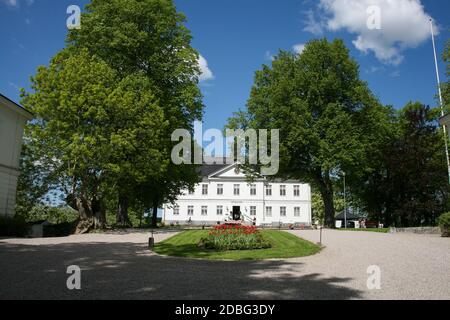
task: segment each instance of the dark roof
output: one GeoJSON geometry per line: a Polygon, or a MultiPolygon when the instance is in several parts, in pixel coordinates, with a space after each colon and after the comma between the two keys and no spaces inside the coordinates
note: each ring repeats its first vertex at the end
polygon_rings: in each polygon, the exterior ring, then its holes
{"type": "Polygon", "coordinates": [[[207,165],[209,164],[203,164],[200,168],[200,172],[199,172],[202,177],[207,177],[216,172],[228,166],[227,164],[223,165],[219,164],[207,165]]]}
{"type": "Polygon", "coordinates": [[[223,169],[231,165],[229,164],[231,163],[227,163],[227,158],[205,158],[204,160],[214,164],[208,164],[204,163],[199,169],[199,173],[201,177],[207,177],[214,173],[223,169]]]}
{"type": "Polygon", "coordinates": [[[17,107],[22,110],[26,112],[30,115],[33,116],[33,114],[28,110],[23,107],[9,98],[0,93],[0,96],[6,100],[10,102],[17,107]]]}
{"type": "MultiPolygon", "coordinates": [[[[367,215],[364,212],[360,211],[358,212],[351,208],[348,208],[346,214],[346,219],[348,220],[352,220],[365,219],[367,215]]],[[[335,218],[337,220],[344,220],[344,213],[342,210],[335,218]]]]}

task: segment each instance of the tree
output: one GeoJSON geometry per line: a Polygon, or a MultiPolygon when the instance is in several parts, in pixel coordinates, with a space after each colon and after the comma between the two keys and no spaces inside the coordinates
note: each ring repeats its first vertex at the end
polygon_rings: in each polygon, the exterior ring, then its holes
{"type": "Polygon", "coordinates": [[[176,169],[182,174],[171,175],[170,156],[174,143],[170,140],[173,130],[183,128],[193,131],[193,120],[201,119],[203,109],[202,98],[198,85],[198,54],[190,45],[191,37],[189,32],[184,26],[184,17],[176,11],[171,0],[92,0],[82,17],[82,29],[69,31],[66,47],[52,59],[49,68],[41,67],[32,81],[34,92],[24,94],[23,104],[35,112],[38,118],[31,126],[31,134],[36,142],[45,152],[44,158],[55,166],[59,185],[66,196],[67,203],[80,213],[79,231],[85,231],[93,226],[103,227],[106,221],[105,212],[107,204],[117,204],[117,224],[129,227],[128,208],[150,198],[161,203],[181,192],[180,186],[193,185],[198,180],[193,178],[194,166],[181,165],[176,169]],[[144,187],[150,185],[159,196],[137,194],[136,190],[150,191],[144,187]],[[170,177],[180,180],[157,184],[167,178],[161,177],[170,177]]]}
{"type": "Polygon", "coordinates": [[[242,113],[230,122],[231,126],[246,126],[258,129],[280,129],[280,170],[276,177],[299,179],[313,184],[320,193],[324,204],[326,226],[333,227],[335,215],[333,181],[343,170],[349,175],[362,171],[365,163],[366,150],[375,144],[377,131],[383,121],[384,110],[369,90],[366,83],[359,79],[358,65],[349,55],[348,50],[340,39],[332,42],[323,39],[310,41],[301,55],[281,51],[270,66],[264,65],[262,70],[256,72],[254,83],[247,105],[246,120],[242,122],[242,113]]]}
{"type": "Polygon", "coordinates": [[[151,208],[152,214],[151,223],[152,227],[157,227],[157,211],[160,206],[166,203],[170,204],[174,204],[181,190],[185,190],[192,189],[200,180],[199,176],[196,170],[187,170],[182,166],[175,165],[171,162],[167,162],[166,166],[159,177],[148,181],[137,186],[138,190],[139,199],[146,209],[151,208]]]}
{"type": "MultiPolygon", "coordinates": [[[[68,42],[75,47],[86,48],[91,54],[99,57],[115,70],[120,77],[136,74],[146,77],[154,89],[153,93],[163,111],[166,126],[165,130],[166,134],[160,139],[159,148],[160,158],[165,160],[161,164],[159,171],[152,176],[147,175],[145,179],[139,179],[143,186],[139,188],[159,195],[136,195],[140,198],[159,199],[157,205],[171,200],[171,195],[180,194],[181,190],[178,186],[193,186],[197,181],[194,166],[180,165],[176,170],[169,165],[171,150],[174,144],[170,139],[172,131],[181,128],[193,131],[193,121],[202,119],[203,107],[202,98],[198,85],[198,76],[200,72],[198,62],[198,53],[191,46],[191,34],[184,25],[185,17],[177,12],[172,0],[118,0],[112,1],[94,0],[86,6],[86,11],[82,16],[82,28],[71,30],[68,36],[68,42]],[[184,174],[172,175],[172,171],[179,171],[184,174]],[[168,181],[166,177],[172,177],[180,180],[168,181]],[[152,191],[148,190],[147,186],[154,186],[152,191]],[[161,185],[161,181],[167,181],[161,185]]],[[[133,189],[121,188],[119,195],[118,223],[127,223],[127,210],[130,199],[135,194],[133,189]]],[[[128,180],[132,185],[136,185],[134,181],[128,180]]]]}
{"type": "Polygon", "coordinates": [[[87,51],[70,48],[58,54],[51,62],[49,68],[41,67],[36,76],[32,78],[32,86],[34,93],[24,95],[23,104],[35,113],[35,120],[30,125],[31,140],[37,144],[42,155],[39,160],[52,166],[58,177],[58,185],[66,196],[67,204],[79,212],[80,220],[77,230],[82,233],[93,227],[103,227],[106,222],[104,199],[107,187],[121,182],[120,178],[126,175],[135,180],[153,170],[159,160],[152,151],[158,147],[161,130],[165,128],[162,111],[157,105],[145,77],[131,76],[120,80],[114,70],[97,57],[91,57],[87,51]],[[142,156],[130,159],[129,154],[134,155],[138,153],[142,156]]]}
{"type": "Polygon", "coordinates": [[[40,159],[46,163],[51,163],[53,168],[58,172],[58,185],[65,192],[68,205],[78,211],[80,216],[79,232],[94,226],[103,226],[106,221],[99,194],[103,177],[102,165],[105,149],[104,125],[108,114],[103,101],[112,92],[116,79],[115,72],[99,59],[90,57],[86,51],[74,52],[63,50],[52,59],[49,67],[40,67],[37,73],[31,80],[34,93],[24,94],[22,104],[34,112],[36,118],[30,125],[31,141],[35,142],[42,154],[40,159]]]}
{"type": "MultiPolygon", "coordinates": [[[[28,137],[23,143],[20,161],[20,174],[18,178],[16,204],[15,211],[17,215],[27,218],[30,211],[37,205],[41,204],[52,187],[55,177],[55,172],[52,172],[49,165],[38,160],[43,158],[39,156],[39,149],[36,149],[36,144],[31,142],[28,137]]],[[[26,132],[25,136],[29,136],[26,132]]]]}
{"type": "Polygon", "coordinates": [[[162,148],[161,143],[171,133],[167,132],[168,122],[164,120],[164,115],[153,93],[154,89],[146,77],[131,75],[121,81],[119,85],[110,96],[108,102],[113,106],[110,111],[115,117],[110,119],[113,132],[111,137],[112,152],[107,167],[111,173],[107,181],[117,196],[118,208],[116,222],[119,226],[127,227],[131,225],[128,215],[128,209],[135,201],[136,185],[150,180],[159,175],[163,167],[162,163],[167,159],[167,150],[162,148]]]}
{"type": "MultiPolygon", "coordinates": [[[[323,224],[325,220],[325,213],[323,199],[320,193],[318,192],[313,191],[311,195],[312,204],[312,218],[313,222],[317,220],[321,224],[323,224]]],[[[344,203],[343,198],[338,196],[335,192],[334,199],[334,204],[333,204],[336,211],[336,212],[340,212],[342,211],[344,207],[344,203]]]]}
{"type": "Polygon", "coordinates": [[[446,63],[446,70],[447,82],[445,82],[442,86],[442,92],[446,113],[450,113],[450,40],[448,40],[443,55],[443,59],[446,63]]]}
{"type": "Polygon", "coordinates": [[[396,114],[395,129],[388,138],[388,142],[380,149],[379,157],[373,163],[374,172],[364,178],[365,186],[355,191],[359,194],[373,218],[381,221],[386,225],[407,226],[434,225],[438,216],[448,209],[449,190],[442,132],[437,122],[440,113],[439,108],[432,109],[419,103],[409,103],[396,114]]]}

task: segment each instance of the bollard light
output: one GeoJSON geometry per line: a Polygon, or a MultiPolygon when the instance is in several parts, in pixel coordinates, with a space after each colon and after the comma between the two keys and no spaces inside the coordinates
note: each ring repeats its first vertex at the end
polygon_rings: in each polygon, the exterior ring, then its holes
{"type": "Polygon", "coordinates": [[[148,246],[150,250],[152,250],[154,246],[154,238],[152,237],[150,237],[148,242],[148,246]]]}

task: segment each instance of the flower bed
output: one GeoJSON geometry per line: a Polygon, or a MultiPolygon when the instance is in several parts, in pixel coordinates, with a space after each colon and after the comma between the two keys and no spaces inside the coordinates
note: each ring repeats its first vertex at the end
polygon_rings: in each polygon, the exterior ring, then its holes
{"type": "Polygon", "coordinates": [[[216,227],[211,231],[209,232],[207,236],[201,239],[199,246],[209,249],[222,250],[238,250],[261,249],[270,248],[271,244],[259,231],[256,227],[252,226],[250,227],[238,225],[221,225],[216,227]]]}

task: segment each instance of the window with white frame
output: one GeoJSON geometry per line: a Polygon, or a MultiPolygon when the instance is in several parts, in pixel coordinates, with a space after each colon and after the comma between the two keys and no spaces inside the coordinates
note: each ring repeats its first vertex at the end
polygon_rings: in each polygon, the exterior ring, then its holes
{"type": "Polygon", "coordinates": [[[208,195],[208,186],[207,184],[203,184],[202,187],[202,195],[208,195]]]}
{"type": "Polygon", "coordinates": [[[175,215],[179,215],[180,213],[180,209],[179,205],[175,205],[173,208],[173,214],[175,215]]]}
{"type": "Polygon", "coordinates": [[[267,206],[266,209],[266,217],[272,217],[272,208],[271,206],[267,206]]]}
{"type": "Polygon", "coordinates": [[[252,216],[256,216],[256,206],[250,206],[250,215],[252,216]]]}
{"type": "Polygon", "coordinates": [[[286,217],[286,207],[282,206],[281,208],[280,206],[280,217],[286,217]]]}
{"type": "Polygon", "coordinates": [[[255,196],[257,192],[256,191],[256,186],[255,184],[251,184],[250,187],[250,195],[254,196],[254,194],[255,196]]]}
{"type": "Polygon", "coordinates": [[[234,184],[234,192],[233,192],[235,196],[238,195],[240,195],[240,185],[238,184],[234,184]]]}
{"type": "Polygon", "coordinates": [[[201,214],[202,216],[206,216],[208,213],[208,207],[206,206],[202,206],[201,209],[201,214]]]}
{"type": "Polygon", "coordinates": [[[188,192],[189,195],[194,195],[195,193],[195,189],[189,189],[188,192]]]}
{"type": "Polygon", "coordinates": [[[294,207],[294,216],[296,217],[300,217],[300,211],[301,213],[300,208],[301,207],[294,207]]]}
{"type": "Polygon", "coordinates": [[[219,205],[221,206],[217,206],[217,215],[223,215],[223,206],[219,205]]]}
{"type": "Polygon", "coordinates": [[[217,195],[223,195],[223,184],[218,184],[217,187],[217,195]]]}
{"type": "Polygon", "coordinates": [[[280,185],[280,196],[286,196],[286,185],[280,185]]]}
{"type": "Polygon", "coordinates": [[[294,195],[295,197],[299,197],[300,195],[300,186],[298,185],[294,185],[294,195]]]}
{"type": "Polygon", "coordinates": [[[188,206],[188,214],[189,216],[193,216],[194,214],[194,206],[188,206]]]}
{"type": "Polygon", "coordinates": [[[266,196],[272,196],[272,185],[266,185],[266,196]]]}

